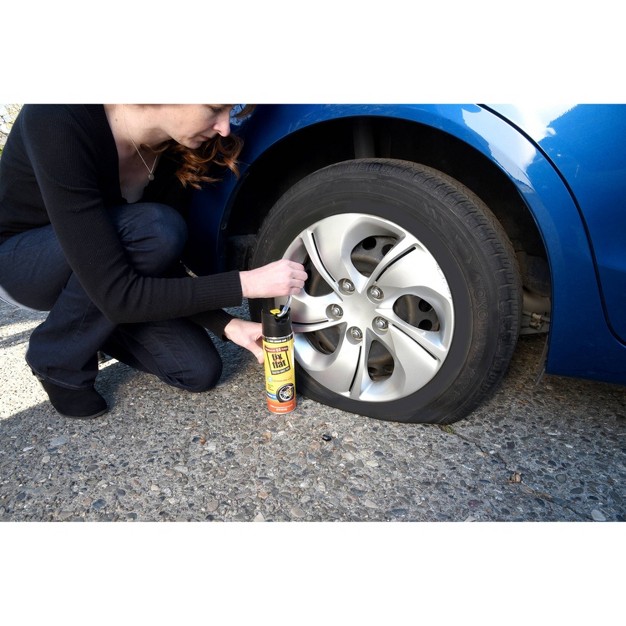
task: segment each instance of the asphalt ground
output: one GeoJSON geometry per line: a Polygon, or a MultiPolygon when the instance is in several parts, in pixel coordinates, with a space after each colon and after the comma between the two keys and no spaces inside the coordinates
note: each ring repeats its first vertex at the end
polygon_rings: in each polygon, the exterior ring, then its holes
{"type": "Polygon", "coordinates": [[[96,385],[112,407],[108,414],[91,422],[60,417],[48,403],[44,391],[25,365],[24,356],[30,331],[44,316],[1,304],[0,519],[16,521],[470,521],[624,521],[626,517],[625,479],[626,387],[550,376],[536,382],[544,341],[542,337],[522,338],[506,380],[495,396],[465,420],[449,426],[397,424],[354,415],[299,397],[295,412],[277,416],[268,412],[265,404],[263,371],[248,353],[231,344],[218,342],[226,365],[219,388],[207,393],[193,394],[168,387],[154,378],[114,361],[104,365],[96,385]]]}
{"type": "MultiPolygon", "coordinates": [[[[169,551],[154,525],[137,522],[357,522],[361,524],[334,525],[329,538],[327,524],[251,524],[273,529],[234,539],[253,553],[260,550],[264,573],[283,550],[324,566],[353,546],[340,571],[355,565],[365,587],[381,577],[403,587],[413,577],[394,578],[396,559],[414,561],[420,573],[426,561],[442,579],[459,569],[459,556],[469,549],[472,573],[484,561],[512,566],[510,586],[520,585],[519,563],[528,558],[537,566],[531,576],[550,576],[575,556],[575,566],[559,575],[572,591],[607,572],[606,559],[619,563],[624,552],[621,522],[626,519],[625,468],[626,387],[552,376],[537,379],[544,342],[542,337],[522,338],[502,387],[467,419],[450,426],[406,425],[375,420],[333,409],[299,396],[296,411],[279,417],[269,413],[265,407],[263,371],[252,357],[232,344],[217,343],[226,365],[221,384],[210,393],[192,394],[170,388],[154,378],[112,361],[103,366],[96,385],[112,407],[108,414],[90,422],[57,416],[23,360],[30,332],[44,317],[0,302],[0,520],[6,522],[130,522],[112,525],[147,549],[139,555],[144,564],[169,551]],[[364,522],[479,522],[474,524],[368,524],[364,522]],[[508,531],[521,527],[532,536],[528,546],[508,531]],[[575,522],[579,524],[506,524],[484,524],[480,522],[575,522]],[[302,545],[299,529],[306,527],[314,536],[302,545]],[[489,552],[483,531],[499,539],[489,552]],[[139,536],[127,529],[134,526],[146,530],[139,536]],[[456,557],[444,552],[452,547],[456,557]]],[[[175,524],[185,527],[184,554],[209,565],[202,546],[214,539],[229,546],[235,524],[175,524]]],[[[81,553],[104,557],[73,523],[54,526],[54,542],[34,537],[39,550],[60,549],[68,532],[81,553]]],[[[0,530],[9,544],[19,546],[11,561],[15,569],[27,568],[32,524],[3,524],[0,530]]],[[[256,567],[230,572],[231,552],[219,560],[232,577],[258,581],[256,567]]],[[[340,585],[334,566],[324,575],[340,585]]],[[[63,553],[54,553],[47,560],[63,561],[63,553]]],[[[336,599],[332,594],[325,600],[331,608],[336,599]]]]}

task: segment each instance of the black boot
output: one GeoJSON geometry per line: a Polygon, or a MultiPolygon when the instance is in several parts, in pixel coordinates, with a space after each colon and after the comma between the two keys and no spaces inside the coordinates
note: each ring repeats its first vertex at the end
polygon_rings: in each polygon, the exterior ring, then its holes
{"type": "Polygon", "coordinates": [[[65,417],[88,419],[95,418],[107,412],[109,407],[104,399],[93,387],[85,389],[71,389],[59,386],[43,379],[33,372],[41,383],[48,396],[51,403],[58,413],[65,417]]]}

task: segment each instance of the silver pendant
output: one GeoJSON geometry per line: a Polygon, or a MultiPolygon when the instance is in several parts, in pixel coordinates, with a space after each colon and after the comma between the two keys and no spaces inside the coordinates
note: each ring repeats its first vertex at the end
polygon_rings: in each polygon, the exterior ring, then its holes
{"type": "Polygon", "coordinates": [[[154,176],[152,173],[149,173],[148,177],[149,181],[153,181],[155,177],[154,176]]]}

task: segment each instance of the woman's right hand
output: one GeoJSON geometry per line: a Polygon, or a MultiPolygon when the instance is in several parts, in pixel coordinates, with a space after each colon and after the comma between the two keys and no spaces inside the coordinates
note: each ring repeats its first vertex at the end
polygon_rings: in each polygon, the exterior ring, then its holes
{"type": "Polygon", "coordinates": [[[240,276],[243,296],[247,298],[269,298],[293,295],[297,295],[302,289],[307,278],[307,274],[302,264],[286,259],[281,259],[256,269],[240,272],[240,276]]]}

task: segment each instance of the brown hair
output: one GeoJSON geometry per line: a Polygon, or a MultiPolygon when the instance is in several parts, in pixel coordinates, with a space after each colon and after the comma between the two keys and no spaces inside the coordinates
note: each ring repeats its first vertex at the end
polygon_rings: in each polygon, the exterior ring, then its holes
{"type": "MultiPolygon", "coordinates": [[[[169,151],[181,162],[176,174],[183,187],[190,186],[196,189],[201,188],[202,183],[218,182],[221,178],[209,174],[212,165],[228,168],[237,176],[239,175],[237,160],[243,146],[243,139],[232,134],[227,137],[215,136],[196,149],[190,149],[172,140],[168,141],[160,150],[169,151]]],[[[249,116],[253,111],[256,105],[245,105],[240,108],[235,115],[239,120],[249,116]]]]}

